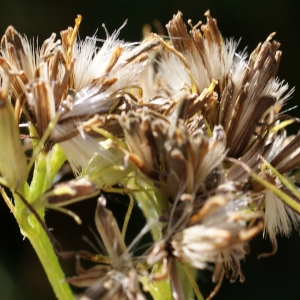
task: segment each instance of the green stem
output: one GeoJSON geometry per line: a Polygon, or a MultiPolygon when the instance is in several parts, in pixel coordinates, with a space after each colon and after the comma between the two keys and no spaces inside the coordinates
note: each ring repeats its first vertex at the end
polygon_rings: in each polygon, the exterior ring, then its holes
{"type": "Polygon", "coordinates": [[[182,276],[181,281],[183,285],[184,291],[184,292],[186,299],[190,299],[194,296],[193,294],[193,290],[197,298],[197,300],[204,300],[204,298],[200,291],[200,290],[196,281],[195,278],[197,274],[197,271],[193,268],[184,264],[177,263],[177,268],[179,271],[180,276],[182,276]],[[184,281],[186,281],[187,282],[182,282],[184,281]]]}
{"type": "Polygon", "coordinates": [[[38,256],[41,262],[56,296],[60,300],[74,299],[72,292],[68,284],[64,280],[65,276],[61,268],[57,257],[55,253],[52,245],[47,234],[41,224],[36,218],[36,217],[27,213],[28,210],[23,201],[16,193],[14,196],[16,211],[16,218],[19,224],[22,233],[24,237],[28,238],[30,242],[38,256]]]}
{"type": "Polygon", "coordinates": [[[19,190],[18,194],[14,194],[15,208],[15,215],[23,236],[28,238],[40,260],[56,296],[60,300],[65,300],[74,299],[73,294],[68,284],[64,282],[65,276],[62,270],[58,259],[48,235],[46,231],[46,226],[44,223],[44,208],[37,211],[40,220],[38,220],[36,216],[29,213],[28,206],[35,201],[39,201],[39,198],[45,190],[49,189],[56,174],[65,160],[65,157],[59,147],[55,146],[50,153],[46,154],[43,150],[36,158],[32,181],[31,180],[30,188],[24,185],[23,191],[19,190]],[[48,155],[51,155],[50,160],[48,155]]]}
{"type": "MultiPolygon", "coordinates": [[[[155,220],[157,221],[161,215],[163,210],[168,208],[169,204],[166,195],[161,192],[163,191],[159,191],[150,183],[145,182],[147,181],[141,181],[133,180],[128,183],[129,188],[133,190],[140,190],[133,193],[147,221],[155,220]]],[[[159,223],[151,228],[151,233],[154,241],[158,241],[162,236],[162,223],[159,223]]]]}
{"type": "MultiPolygon", "coordinates": [[[[149,292],[154,300],[173,300],[172,292],[170,284],[170,282],[168,278],[159,280],[151,281],[148,276],[146,276],[140,278],[140,282],[141,282],[145,290],[149,291],[149,292]]],[[[155,264],[153,268],[153,272],[156,273],[162,273],[166,272],[163,269],[161,264],[155,264]]]]}
{"type": "MultiPolygon", "coordinates": [[[[151,232],[153,240],[157,241],[162,238],[162,223],[158,222],[163,210],[168,208],[169,204],[166,195],[162,191],[158,191],[154,185],[148,182],[144,181],[133,180],[128,183],[129,188],[138,191],[133,193],[145,217],[148,222],[154,220],[158,221],[151,229],[151,232]]],[[[171,285],[170,287],[170,281],[167,277],[166,279],[153,281],[148,284],[149,292],[154,300],[173,300],[171,285]]],[[[164,271],[159,264],[155,264],[153,268],[153,274],[162,273],[163,276],[164,271]]]]}
{"type": "Polygon", "coordinates": [[[57,174],[60,169],[65,161],[66,161],[66,157],[60,146],[57,144],[52,148],[51,152],[52,151],[49,163],[50,165],[49,175],[45,183],[44,188],[43,186],[44,191],[48,189],[52,183],[56,174],[57,174]]]}
{"type": "Polygon", "coordinates": [[[35,216],[27,214],[24,204],[18,195],[14,195],[14,198],[17,210],[16,218],[20,226],[22,233],[24,237],[28,238],[39,258],[45,271],[49,281],[53,289],[57,299],[62,300],[74,299],[72,292],[68,284],[64,282],[65,276],[60,266],[59,262],[52,245],[47,234],[42,226],[35,216]]]}
{"type": "Polygon", "coordinates": [[[33,173],[33,177],[30,186],[30,198],[28,199],[30,203],[31,203],[39,197],[44,191],[44,185],[46,177],[46,172],[47,168],[46,161],[46,154],[42,151],[37,158],[35,164],[34,172],[33,173]]]}
{"type": "Polygon", "coordinates": [[[159,280],[161,281],[157,281],[150,283],[150,289],[149,291],[154,300],[173,300],[173,298],[170,284],[169,280],[159,280]]]}
{"type": "MultiPolygon", "coordinates": [[[[160,215],[158,215],[157,211],[153,205],[152,204],[152,197],[151,192],[135,192],[134,195],[147,221],[148,222],[154,220],[158,221],[160,215]]],[[[158,241],[162,236],[162,224],[158,222],[151,229],[151,234],[154,241],[158,241]]]]}
{"type": "Polygon", "coordinates": [[[47,275],[49,281],[53,289],[57,299],[62,300],[74,299],[73,294],[68,284],[64,282],[65,276],[61,268],[60,264],[51,244],[48,237],[42,228],[37,224],[36,220],[35,218],[33,223],[34,233],[27,236],[30,241],[40,260],[47,275]]]}

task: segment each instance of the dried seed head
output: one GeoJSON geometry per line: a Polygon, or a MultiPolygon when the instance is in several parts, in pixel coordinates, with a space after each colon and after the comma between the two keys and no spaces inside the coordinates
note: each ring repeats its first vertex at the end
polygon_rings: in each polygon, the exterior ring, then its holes
{"type": "Polygon", "coordinates": [[[59,40],[55,41],[55,34],[45,41],[40,49],[36,48],[30,44],[26,37],[22,37],[11,25],[3,36],[1,44],[3,57],[0,58],[0,67],[11,74],[11,89],[12,99],[16,107],[16,116],[19,120],[22,113],[28,121],[35,126],[39,138],[42,138],[51,121],[57,117],[58,121],[46,141],[46,150],[56,143],[59,143],[76,174],[80,173],[96,152],[104,160],[114,161],[111,155],[83,130],[82,122],[86,122],[96,114],[100,114],[105,116],[115,110],[119,111],[124,109],[124,99],[129,98],[137,101],[135,97],[140,95],[140,89],[138,85],[139,75],[147,59],[146,51],[156,46],[157,42],[150,41],[136,47],[131,44],[118,40],[118,36],[121,28],[108,36],[100,49],[96,45],[96,37],[88,38],[84,41],[75,41],[81,19],[78,15],[74,29],[70,28],[61,32],[62,42],[59,40]],[[70,89],[75,90],[71,99],[69,93],[70,89]]]}
{"type": "MultiPolygon", "coordinates": [[[[198,29],[198,23],[195,27],[189,22],[191,29],[188,34],[180,12],[174,16],[167,26],[173,44],[173,48],[164,44],[167,54],[161,54],[158,64],[158,69],[155,75],[154,85],[157,85],[157,91],[163,98],[176,99],[183,88],[191,93],[195,93],[194,99],[198,99],[207,88],[211,93],[204,102],[195,101],[188,109],[191,117],[201,109],[201,114],[206,120],[211,130],[218,125],[222,125],[226,134],[226,147],[228,151],[227,155],[231,157],[246,159],[257,157],[256,152],[261,150],[265,145],[258,145],[262,139],[266,142],[269,131],[282,105],[290,96],[292,92],[286,93],[288,85],[278,81],[275,77],[279,65],[281,53],[278,49],[280,44],[272,39],[274,34],[270,35],[264,43],[260,43],[250,56],[248,62],[244,53],[240,54],[236,53],[237,42],[229,41],[223,39],[217,26],[216,20],[211,17],[209,11],[206,14],[207,24],[198,29]]],[[[160,99],[161,103],[167,102],[160,99]]]]}
{"type": "Polygon", "coordinates": [[[206,268],[208,263],[225,264],[230,270],[235,264],[230,262],[234,260],[239,269],[239,261],[243,259],[245,254],[244,246],[247,241],[262,230],[262,223],[253,229],[246,229],[247,225],[247,221],[253,217],[240,211],[236,211],[235,205],[222,196],[216,196],[207,200],[202,209],[192,217],[193,221],[193,225],[182,230],[174,234],[171,240],[172,254],[180,260],[191,264],[197,268],[201,269],[206,268]]]}
{"type": "Polygon", "coordinates": [[[206,185],[205,181],[214,169],[220,166],[225,154],[225,136],[221,127],[216,127],[214,131],[211,140],[202,134],[191,134],[181,119],[175,118],[171,122],[159,115],[147,109],[143,109],[128,113],[127,115],[123,114],[119,120],[124,132],[125,141],[128,146],[130,152],[129,157],[137,166],[141,171],[155,182],[159,180],[159,184],[165,190],[171,202],[174,202],[182,193],[195,194],[205,190],[206,185]]]}
{"type": "MultiPolygon", "coordinates": [[[[200,269],[207,268],[211,262],[215,264],[214,280],[218,281],[222,270],[232,271],[231,277],[231,281],[235,281],[239,275],[241,281],[245,280],[240,267],[240,262],[244,257],[246,253],[245,249],[246,243],[263,229],[262,221],[251,228],[247,228],[247,221],[254,217],[260,217],[260,214],[248,214],[244,212],[245,201],[241,199],[234,200],[230,194],[225,195],[217,195],[209,198],[201,208],[195,211],[197,203],[190,197],[185,196],[186,200],[182,202],[183,208],[176,222],[169,220],[168,228],[162,240],[155,243],[146,261],[151,265],[163,259],[171,260],[175,258],[181,262],[190,264],[194,267],[200,269]]],[[[176,215],[174,207],[172,217],[176,215]]],[[[173,273],[168,275],[172,277],[173,273]]]]}

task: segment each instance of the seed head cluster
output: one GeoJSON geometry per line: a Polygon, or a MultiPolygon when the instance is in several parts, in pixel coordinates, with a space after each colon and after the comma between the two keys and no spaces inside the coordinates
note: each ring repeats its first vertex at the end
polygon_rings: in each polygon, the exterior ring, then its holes
{"type": "MultiPolygon", "coordinates": [[[[276,238],[278,234],[289,236],[293,227],[298,229],[300,209],[297,170],[300,164],[299,135],[288,136],[284,127],[298,120],[280,112],[292,93],[287,84],[276,77],[281,57],[280,45],[272,33],[248,56],[246,52],[237,52],[237,41],[222,38],[215,19],[206,11],[206,24],[185,24],[181,11],[167,24],[168,37],[149,32],[141,43],[128,43],[119,39],[120,29],[107,36],[99,48],[96,36],[79,41],[78,32],[82,16],[77,17],[75,26],[61,32],[59,40],[54,33],[39,47],[9,26],[1,40],[0,73],[1,82],[0,99],[0,165],[1,185],[22,195],[21,188],[29,179],[30,161],[41,152],[48,156],[50,165],[55,147],[59,147],[73,171],[75,180],[54,185],[32,204],[33,209],[44,207],[57,208],[72,215],[64,206],[104,191],[129,194],[131,200],[138,203],[148,222],[130,246],[123,241],[131,209],[121,232],[113,215],[107,208],[104,196],[100,196],[95,215],[96,227],[100,236],[104,255],[98,260],[91,254],[76,253],[78,275],[65,280],[70,284],[87,288],[78,299],[145,299],[144,293],[148,292],[155,298],[150,289],[162,280],[169,280],[173,299],[185,299],[184,289],[180,280],[178,263],[188,269],[213,269],[213,281],[220,283],[225,275],[233,282],[246,280],[240,265],[249,250],[249,241],[262,231],[270,240],[275,254],[277,247],[276,238]],[[134,257],[132,248],[148,230],[152,233],[153,242],[140,257],[134,257]],[[93,267],[85,270],[80,264],[80,257],[99,262],[93,267]],[[18,124],[28,125],[28,133],[20,140],[18,124]],[[30,151],[24,149],[28,143],[32,145],[30,151]]],[[[52,167],[49,172],[50,187],[55,175],[59,175],[59,170],[52,167]]]]}

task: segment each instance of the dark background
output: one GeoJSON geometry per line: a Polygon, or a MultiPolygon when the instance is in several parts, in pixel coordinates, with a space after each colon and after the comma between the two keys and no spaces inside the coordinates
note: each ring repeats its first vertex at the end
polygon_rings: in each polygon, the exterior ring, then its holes
{"type": "MultiPolygon", "coordinates": [[[[28,38],[39,37],[40,42],[47,38],[54,32],[58,35],[60,31],[74,25],[74,20],[77,14],[82,14],[83,20],[80,30],[80,37],[91,36],[98,30],[98,38],[105,38],[105,33],[101,26],[104,22],[110,33],[121,26],[127,18],[129,22],[121,32],[120,38],[129,41],[136,41],[142,38],[141,28],[146,23],[151,24],[154,19],[160,20],[162,24],[166,24],[178,10],[182,11],[186,21],[191,18],[195,25],[199,20],[205,21],[204,12],[209,9],[218,22],[219,27],[224,37],[242,38],[238,49],[242,51],[246,45],[249,53],[272,32],[276,31],[276,39],[281,42],[283,54],[278,76],[288,81],[291,87],[300,87],[300,67],[299,48],[300,42],[298,4],[297,0],[275,1],[269,0],[265,1],[257,0],[250,1],[226,0],[215,1],[177,0],[153,0],[149,1],[123,0],[98,1],[94,0],[75,1],[57,0],[48,1],[34,0],[11,0],[6,2],[2,0],[0,7],[0,33],[4,33],[7,26],[12,25],[21,33],[26,34],[28,38]]],[[[257,254],[271,250],[270,243],[259,236],[251,244],[251,254],[247,256],[243,266],[246,282],[242,284],[238,282],[231,284],[225,281],[215,299],[230,299],[234,300],[245,299],[299,299],[300,275],[300,241],[299,234],[294,232],[291,238],[278,238],[279,246],[278,253],[273,257],[257,260],[257,254]]],[[[50,300],[54,297],[45,275],[28,241],[23,239],[15,220],[3,201],[0,201],[0,300],[13,300],[17,299],[30,300],[41,299],[50,300]]],[[[84,233],[94,241],[88,227],[93,226],[95,199],[72,206],[83,218],[83,225],[78,226],[68,217],[52,211],[47,214],[47,223],[65,250],[90,249],[81,237],[84,233]]],[[[202,293],[207,296],[213,288],[209,271],[199,275],[202,293]]],[[[136,223],[142,224],[143,220],[141,213],[136,209],[130,223],[129,231],[133,236],[138,230],[136,223]]],[[[111,200],[109,205],[113,210],[121,223],[126,207],[111,200]]],[[[74,273],[74,260],[63,261],[66,274],[70,276],[74,273]]],[[[300,95],[297,89],[287,107],[297,105],[300,95]]],[[[290,132],[298,131],[298,125],[292,125],[290,132]]],[[[293,110],[290,114],[299,116],[299,110],[293,110]]]]}

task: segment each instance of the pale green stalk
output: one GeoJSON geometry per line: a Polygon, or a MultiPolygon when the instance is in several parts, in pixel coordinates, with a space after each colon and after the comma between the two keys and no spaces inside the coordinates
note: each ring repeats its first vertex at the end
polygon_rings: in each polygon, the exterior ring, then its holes
{"type": "MultiPolygon", "coordinates": [[[[278,172],[272,165],[265,160],[266,159],[261,158],[264,163],[271,171],[274,175],[276,175],[281,182],[287,189],[293,193],[293,195],[299,199],[300,199],[300,193],[297,188],[293,183],[288,177],[286,177],[278,172]]],[[[289,205],[291,204],[287,202],[288,206],[289,205]]]]}
{"type": "MultiPolygon", "coordinates": [[[[154,281],[150,281],[148,276],[147,276],[140,278],[140,282],[143,284],[143,288],[149,292],[154,300],[173,300],[172,292],[170,284],[170,281],[167,279],[163,279],[154,281]]],[[[164,273],[164,272],[161,264],[157,264],[153,266],[153,273],[159,273],[157,274],[164,273]]]]}
{"type": "Polygon", "coordinates": [[[150,291],[149,291],[154,300],[173,300],[173,298],[170,284],[169,280],[161,280],[157,281],[150,283],[150,291]]]}
{"type": "MultiPolygon", "coordinates": [[[[149,183],[144,180],[140,180],[136,179],[134,180],[130,180],[127,185],[130,190],[136,191],[133,193],[145,217],[148,222],[154,220],[158,221],[159,217],[162,213],[163,210],[168,208],[169,204],[167,200],[165,195],[150,183],[149,183]]],[[[154,241],[159,240],[162,236],[162,226],[160,222],[151,228],[151,233],[154,241]]]]}
{"type": "MultiPolygon", "coordinates": [[[[162,223],[158,222],[159,217],[162,215],[162,211],[170,207],[166,194],[164,194],[162,190],[159,190],[151,184],[145,181],[131,180],[128,185],[132,190],[140,190],[133,193],[147,221],[157,220],[157,223],[151,229],[152,238],[155,242],[162,238],[162,223]]],[[[186,299],[192,299],[195,290],[197,297],[202,300],[200,296],[201,294],[198,288],[196,291],[196,284],[193,276],[197,276],[195,270],[187,266],[184,270],[179,263],[177,266],[178,277],[179,276],[185,298],[186,299]]],[[[172,300],[173,298],[169,279],[159,280],[149,283],[148,287],[150,293],[154,300],[172,300]]],[[[163,271],[155,264],[152,271],[153,274],[159,274],[163,271]]]]}
{"type": "Polygon", "coordinates": [[[177,263],[177,268],[179,272],[180,278],[183,285],[183,291],[186,297],[186,299],[192,299],[193,295],[193,290],[197,298],[197,300],[204,300],[204,298],[200,291],[200,290],[195,279],[195,278],[197,274],[197,270],[188,265],[184,264],[177,263]],[[192,290],[190,287],[191,285],[193,288],[192,290]]]}

